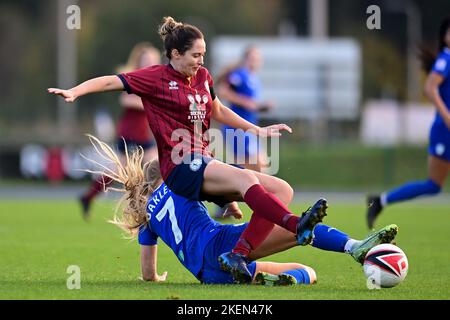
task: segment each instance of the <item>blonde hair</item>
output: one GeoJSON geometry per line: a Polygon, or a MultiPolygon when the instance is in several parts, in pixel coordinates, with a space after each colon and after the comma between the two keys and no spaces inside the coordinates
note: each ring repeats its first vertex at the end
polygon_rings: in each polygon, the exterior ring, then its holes
{"type": "Polygon", "coordinates": [[[149,42],[141,42],[136,44],[133,48],[130,53],[126,64],[120,66],[116,69],[117,73],[125,73],[137,70],[140,67],[139,64],[142,57],[145,53],[149,53],[156,56],[160,59],[161,55],[160,51],[156,48],[149,42]]]}
{"type": "Polygon", "coordinates": [[[159,168],[159,160],[155,159],[146,163],[142,167],[144,153],[142,147],[140,147],[130,154],[125,144],[125,154],[126,160],[125,165],[121,162],[119,157],[111,147],[94,136],[87,135],[95,150],[101,158],[114,165],[114,170],[94,160],[84,157],[87,160],[102,168],[100,171],[84,170],[91,173],[101,174],[108,177],[122,185],[121,188],[108,187],[106,190],[110,190],[123,193],[116,208],[116,213],[113,219],[107,222],[114,224],[129,234],[129,239],[134,239],[137,235],[141,227],[148,223],[147,206],[148,196],[152,194],[162,180],[159,168]],[[121,211],[121,215],[117,216],[117,211],[121,211]]]}

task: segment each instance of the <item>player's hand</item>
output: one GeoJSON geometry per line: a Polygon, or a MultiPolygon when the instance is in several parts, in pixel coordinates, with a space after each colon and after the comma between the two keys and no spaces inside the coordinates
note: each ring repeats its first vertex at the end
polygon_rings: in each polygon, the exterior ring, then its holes
{"type": "Polygon", "coordinates": [[[282,135],[280,131],[284,130],[290,132],[288,133],[292,133],[292,129],[288,126],[285,124],[276,124],[271,126],[263,127],[258,129],[258,136],[265,137],[278,137],[282,135]]]}
{"type": "Polygon", "coordinates": [[[139,280],[145,281],[158,282],[162,282],[166,280],[168,272],[166,271],[161,275],[155,274],[152,278],[148,279],[143,279],[141,275],[141,277],[139,277],[139,280]]]}
{"type": "Polygon", "coordinates": [[[49,88],[47,89],[49,93],[52,93],[56,95],[62,96],[65,100],[67,102],[73,102],[77,98],[72,90],[65,90],[57,88],[49,88]]]}
{"type": "Polygon", "coordinates": [[[153,280],[153,281],[158,282],[162,282],[166,280],[168,272],[166,271],[161,275],[156,275],[154,279],[153,280]]]}
{"type": "Polygon", "coordinates": [[[241,211],[237,202],[233,202],[228,204],[227,203],[225,210],[223,214],[223,218],[226,218],[232,216],[237,219],[242,219],[243,215],[242,211],[241,211]]]}

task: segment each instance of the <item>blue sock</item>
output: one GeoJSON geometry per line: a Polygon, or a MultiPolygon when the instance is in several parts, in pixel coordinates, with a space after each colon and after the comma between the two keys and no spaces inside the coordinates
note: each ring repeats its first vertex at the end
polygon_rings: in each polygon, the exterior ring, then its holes
{"type": "Polygon", "coordinates": [[[287,274],[293,276],[294,276],[297,281],[297,284],[311,284],[311,281],[308,272],[304,269],[296,269],[292,270],[286,271],[280,274],[287,274]]]}
{"type": "Polygon", "coordinates": [[[338,252],[344,252],[345,245],[349,239],[350,239],[348,235],[336,229],[323,224],[317,224],[313,230],[312,246],[324,250],[338,252]]]}
{"type": "Polygon", "coordinates": [[[247,267],[251,274],[252,278],[255,276],[256,268],[256,263],[257,262],[254,261],[250,262],[247,266],[247,267]]]}
{"type": "Polygon", "coordinates": [[[441,191],[441,187],[434,182],[430,178],[429,180],[409,183],[405,184],[398,188],[388,192],[386,196],[386,203],[388,204],[406,200],[412,199],[422,195],[433,195],[437,194],[441,191]]]}

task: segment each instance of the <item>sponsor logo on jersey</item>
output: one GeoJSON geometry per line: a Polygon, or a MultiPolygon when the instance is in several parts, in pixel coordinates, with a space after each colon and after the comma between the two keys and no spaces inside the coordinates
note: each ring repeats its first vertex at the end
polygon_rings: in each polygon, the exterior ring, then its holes
{"type": "Polygon", "coordinates": [[[187,97],[190,103],[189,108],[190,113],[188,117],[188,119],[192,122],[202,122],[206,117],[206,104],[208,103],[209,99],[207,95],[199,96],[201,95],[197,94],[194,96],[192,94],[188,94],[187,97]]]}

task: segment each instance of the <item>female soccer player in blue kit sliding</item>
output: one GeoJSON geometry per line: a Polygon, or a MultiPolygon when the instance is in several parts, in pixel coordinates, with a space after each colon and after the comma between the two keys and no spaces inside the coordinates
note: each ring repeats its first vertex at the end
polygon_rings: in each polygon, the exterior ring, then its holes
{"type": "Polygon", "coordinates": [[[450,17],[444,20],[441,24],[439,32],[439,48],[440,52],[437,58],[433,53],[423,49],[421,57],[424,69],[429,73],[425,85],[425,94],[437,108],[435,119],[431,128],[429,136],[428,159],[428,179],[423,181],[411,182],[403,185],[391,191],[385,192],[380,195],[373,195],[368,197],[367,223],[369,228],[373,228],[374,223],[384,207],[393,203],[409,200],[424,195],[431,196],[436,195],[440,192],[447,178],[450,167],[450,17]]]}
{"type": "MultiPolygon", "coordinates": [[[[166,281],[167,272],[159,275],[156,268],[157,254],[157,239],[161,238],[175,254],[180,262],[200,281],[207,284],[227,284],[235,282],[231,274],[222,270],[218,259],[220,255],[231,250],[239,239],[247,224],[223,225],[211,219],[206,208],[202,202],[187,199],[172,192],[162,180],[158,160],[146,163],[142,168],[143,152],[142,148],[128,156],[128,160],[124,166],[110,146],[91,136],[91,141],[103,158],[107,159],[115,165],[115,169],[111,170],[99,164],[104,169],[102,173],[123,185],[123,209],[121,218],[115,218],[112,222],[138,239],[141,249],[141,259],[142,279],[152,281],[166,281]]],[[[249,255],[251,262],[247,265],[254,283],[270,285],[311,284],[316,282],[316,274],[312,268],[296,263],[287,263],[263,262],[254,260],[297,246],[295,234],[276,226],[260,246],[249,255]]],[[[391,225],[361,241],[354,240],[341,231],[322,224],[318,224],[313,227],[312,246],[325,250],[349,253],[357,262],[362,263],[367,251],[378,244],[392,241],[397,233],[397,226],[391,225]]]]}

